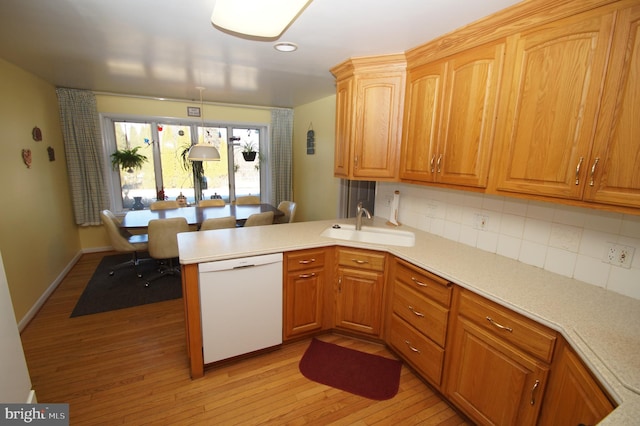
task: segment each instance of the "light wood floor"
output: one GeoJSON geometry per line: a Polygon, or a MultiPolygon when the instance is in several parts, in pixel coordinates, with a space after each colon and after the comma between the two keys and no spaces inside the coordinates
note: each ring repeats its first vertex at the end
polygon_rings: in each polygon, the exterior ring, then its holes
{"type": "MultiPolygon", "coordinates": [[[[204,378],[191,381],[187,362],[182,299],[69,319],[70,313],[103,254],[85,254],[22,333],[22,340],[34,388],[40,403],[70,403],[70,425],[107,425],[128,424],[189,425],[194,424],[217,425],[255,424],[290,425],[326,424],[347,425],[393,424],[457,425],[469,424],[408,369],[403,365],[399,393],[388,401],[373,401],[310,381],[299,372],[298,363],[309,343],[309,339],[284,346],[279,350],[207,371],[204,378]]],[[[393,357],[383,346],[336,335],[323,335],[321,339],[367,352],[393,357]]]]}

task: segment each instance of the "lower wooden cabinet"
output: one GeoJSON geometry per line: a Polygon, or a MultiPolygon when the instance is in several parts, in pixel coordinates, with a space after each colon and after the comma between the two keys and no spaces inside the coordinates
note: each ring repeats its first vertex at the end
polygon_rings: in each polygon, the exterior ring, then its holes
{"type": "Polygon", "coordinates": [[[376,337],[381,337],[383,319],[383,309],[384,275],[386,254],[367,250],[351,249],[340,247],[336,249],[337,265],[335,319],[335,327],[376,337]]]}
{"type": "Polygon", "coordinates": [[[442,378],[452,287],[451,283],[437,276],[399,259],[394,259],[391,263],[391,271],[389,277],[389,286],[393,289],[391,295],[391,318],[387,335],[387,342],[425,379],[439,390],[442,378]]]}
{"type": "Polygon", "coordinates": [[[593,425],[599,422],[615,408],[607,396],[582,362],[565,341],[559,345],[555,355],[544,401],[542,413],[538,425],[593,425]]]}
{"type": "Polygon", "coordinates": [[[327,279],[326,263],[326,249],[311,249],[285,253],[285,260],[284,300],[283,333],[284,340],[309,334],[323,330],[324,324],[325,295],[327,279]]]}
{"type": "Polygon", "coordinates": [[[550,368],[549,364],[555,342],[555,333],[517,314],[463,289],[456,288],[456,302],[457,308],[447,362],[447,376],[445,380],[445,395],[474,421],[484,425],[535,425],[539,414],[550,368]],[[540,347],[539,342],[546,342],[547,347],[540,347]]]}

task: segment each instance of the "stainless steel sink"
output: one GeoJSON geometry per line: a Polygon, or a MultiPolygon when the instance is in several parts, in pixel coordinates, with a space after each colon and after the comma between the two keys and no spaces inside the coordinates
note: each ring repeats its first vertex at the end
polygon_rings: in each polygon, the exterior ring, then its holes
{"type": "Polygon", "coordinates": [[[378,244],[411,247],[415,245],[415,236],[412,232],[395,229],[378,227],[362,226],[361,230],[356,230],[355,225],[347,224],[339,224],[325,229],[321,234],[321,236],[337,239],[378,244]]]}

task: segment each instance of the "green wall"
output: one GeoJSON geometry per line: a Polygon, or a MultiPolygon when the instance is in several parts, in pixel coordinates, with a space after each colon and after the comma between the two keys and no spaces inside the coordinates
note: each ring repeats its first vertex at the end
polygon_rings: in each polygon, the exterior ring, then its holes
{"type": "Polygon", "coordinates": [[[340,179],[333,177],[334,150],[335,140],[335,95],[334,95],[294,108],[294,122],[293,143],[294,147],[293,168],[293,176],[294,198],[297,204],[296,221],[306,221],[332,219],[337,217],[339,188],[340,179]],[[315,136],[315,154],[307,155],[306,144],[307,132],[311,126],[314,130],[315,136]]]}
{"type": "Polygon", "coordinates": [[[5,61],[0,59],[0,127],[3,131],[0,160],[0,179],[3,183],[3,207],[0,211],[0,246],[16,317],[20,323],[34,308],[64,275],[68,267],[80,250],[80,241],[73,214],[68,186],[63,139],[60,125],[55,87],[5,61]],[[21,153],[23,149],[32,149],[32,166],[28,169],[23,162],[21,153]],[[32,139],[32,130],[35,125],[42,130],[43,140],[38,143],[32,139]],[[55,150],[55,161],[49,161],[47,151],[49,146],[55,150]]]}

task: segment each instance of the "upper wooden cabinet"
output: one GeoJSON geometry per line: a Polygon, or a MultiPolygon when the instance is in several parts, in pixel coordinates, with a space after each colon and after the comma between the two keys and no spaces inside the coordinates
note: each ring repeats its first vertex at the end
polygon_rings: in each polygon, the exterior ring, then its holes
{"type": "MultiPolygon", "coordinates": [[[[615,12],[608,7],[606,11],[597,10],[554,22],[513,36],[508,69],[506,99],[500,109],[498,124],[500,131],[500,165],[496,171],[496,189],[505,191],[581,200],[585,189],[597,181],[599,187],[605,186],[600,193],[593,191],[590,198],[603,202],[612,200],[605,194],[608,182],[615,187],[633,187],[632,178],[635,173],[636,197],[640,197],[640,172],[632,169],[640,160],[628,157],[640,153],[637,141],[631,139],[632,130],[640,130],[640,125],[634,122],[629,108],[615,112],[620,101],[638,101],[638,91],[636,87],[629,91],[627,81],[619,83],[620,76],[637,58],[637,41],[629,40],[629,23],[623,29],[617,28],[615,12]],[[593,151],[596,125],[599,121],[600,149],[593,151]],[[612,49],[612,36],[614,27],[621,47],[612,49]],[[609,83],[604,98],[602,91],[605,74],[609,83]],[[610,52],[614,52],[614,62],[607,68],[610,52]],[[624,150],[624,158],[620,156],[620,150],[624,150]],[[611,152],[611,147],[619,152],[611,152]]],[[[637,82],[637,76],[631,75],[631,85],[637,82]]]]}
{"type": "Polygon", "coordinates": [[[400,178],[409,181],[434,182],[486,188],[494,135],[498,88],[500,87],[505,47],[504,43],[493,44],[472,49],[441,60],[412,68],[409,63],[400,166],[400,178]]]}
{"type": "Polygon", "coordinates": [[[336,139],[334,176],[358,180],[396,180],[397,176],[405,82],[406,62],[403,55],[389,55],[383,56],[351,59],[335,67],[331,71],[336,78],[336,139]]]}
{"type": "Polygon", "coordinates": [[[586,183],[585,199],[593,202],[640,207],[640,57],[640,5],[619,12],[616,24],[608,70],[603,93],[600,116],[598,120],[594,146],[589,164],[592,169],[588,170],[589,176],[586,183]]]}

